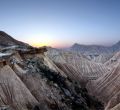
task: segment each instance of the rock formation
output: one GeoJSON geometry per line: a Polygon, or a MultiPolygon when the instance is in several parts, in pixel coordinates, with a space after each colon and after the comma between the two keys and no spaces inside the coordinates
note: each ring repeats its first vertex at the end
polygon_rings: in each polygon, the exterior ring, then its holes
{"type": "MultiPolygon", "coordinates": [[[[8,40],[8,42],[4,43],[8,45],[5,45],[1,44],[0,65],[0,108],[4,109],[15,110],[99,110],[97,109],[102,110],[104,109],[103,103],[102,103],[95,98],[89,95],[85,87],[81,87],[82,73],[78,72],[76,68],[74,69],[73,65],[66,65],[65,68],[51,60],[50,57],[46,56],[45,52],[47,51],[47,47],[35,48],[28,45],[15,40],[8,35],[6,35],[3,31],[1,35],[2,36],[0,40],[1,40],[2,43],[3,38],[8,40]],[[73,77],[72,79],[72,73],[74,77],[74,73],[75,75],[74,79],[73,77]],[[79,78],[79,81],[76,80],[79,78]]],[[[71,54],[68,60],[66,56],[66,58],[67,64],[70,57],[74,57],[71,54]]],[[[70,63],[74,61],[75,60],[68,62],[70,63]]]]}
{"type": "MultiPolygon", "coordinates": [[[[106,66],[100,63],[96,63],[87,59],[84,55],[80,55],[80,54],[67,51],[62,51],[53,49],[49,48],[51,49],[48,49],[47,55],[61,68],[62,66],[62,65],[66,65],[66,70],[67,68],[67,67],[72,68],[74,68],[76,72],[74,72],[78,78],[78,74],[80,78],[81,77],[82,77],[93,80],[98,78],[104,74],[105,73],[109,71],[109,68],[106,66]]],[[[65,66],[64,67],[63,69],[65,69],[65,66]]]]}

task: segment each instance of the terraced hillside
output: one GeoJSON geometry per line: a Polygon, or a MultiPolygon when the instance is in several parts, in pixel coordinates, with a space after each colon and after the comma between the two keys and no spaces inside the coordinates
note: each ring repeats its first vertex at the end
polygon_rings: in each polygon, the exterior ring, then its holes
{"type": "Polygon", "coordinates": [[[105,104],[105,110],[119,110],[120,96],[120,80],[120,61],[119,63],[120,56],[120,52],[116,52],[111,54],[106,55],[106,57],[103,56],[102,58],[100,58],[102,56],[97,56],[94,60],[93,58],[92,60],[85,55],[83,55],[80,53],[68,51],[53,49],[48,50],[48,56],[50,56],[50,57],[61,70],[65,71],[65,73],[69,74],[70,77],[75,79],[78,80],[80,79],[82,85],[83,84],[85,87],[84,83],[85,85],[88,81],[87,87],[88,91],[91,95],[96,97],[100,100],[105,104]],[[101,62],[101,59],[103,59],[103,57],[106,58],[103,62],[101,62]],[[56,54],[54,54],[54,51],[56,51],[56,54]],[[96,62],[100,62],[102,63],[97,63],[96,62]],[[98,61],[99,59],[100,61],[98,61]]]}
{"type": "Polygon", "coordinates": [[[112,108],[114,104],[114,107],[116,103],[117,105],[120,101],[119,99],[120,91],[120,85],[119,87],[120,83],[120,63],[118,63],[112,70],[98,79],[94,81],[89,82],[87,86],[87,88],[90,94],[91,93],[93,95],[95,95],[99,99],[105,103],[108,104],[108,109],[109,108],[110,108],[109,106],[112,106],[112,108]]]}
{"type": "Polygon", "coordinates": [[[110,70],[104,65],[100,63],[96,63],[92,61],[91,61],[88,59],[83,55],[67,51],[64,51],[56,50],[49,48],[47,54],[49,58],[50,56],[50,60],[51,58],[55,63],[60,64],[57,66],[61,67],[60,66],[62,67],[63,64],[69,66],[69,65],[77,71],[76,74],[76,76],[84,77],[85,78],[90,79],[94,80],[92,79],[96,79],[98,78],[110,70]],[[54,52],[55,51],[57,52],[54,52]],[[78,73],[80,74],[77,74],[78,73]]]}

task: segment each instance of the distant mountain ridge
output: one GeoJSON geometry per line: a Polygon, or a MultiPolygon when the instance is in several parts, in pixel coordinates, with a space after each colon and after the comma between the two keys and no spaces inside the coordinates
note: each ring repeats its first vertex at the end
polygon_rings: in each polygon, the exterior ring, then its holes
{"type": "Polygon", "coordinates": [[[115,44],[111,46],[107,47],[108,46],[94,45],[84,45],[76,43],[71,47],[70,46],[70,50],[77,52],[88,54],[86,53],[93,53],[91,54],[95,53],[93,54],[107,53],[115,52],[120,50],[120,41],[115,44]]]}

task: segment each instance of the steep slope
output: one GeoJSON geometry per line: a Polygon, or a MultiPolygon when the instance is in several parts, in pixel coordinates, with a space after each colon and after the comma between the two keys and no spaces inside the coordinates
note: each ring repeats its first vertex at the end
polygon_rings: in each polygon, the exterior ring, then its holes
{"type": "Polygon", "coordinates": [[[88,81],[88,79],[82,76],[82,73],[81,73],[74,68],[74,67],[68,64],[55,63],[57,67],[63,71],[66,75],[67,76],[71,79],[72,79],[77,82],[80,82],[81,86],[85,87],[85,85],[88,81]]]}
{"type": "Polygon", "coordinates": [[[17,45],[22,46],[28,46],[28,44],[26,44],[20,41],[18,41],[15,39],[11,37],[11,36],[6,33],[2,31],[0,31],[0,46],[4,47],[9,46],[17,45]]]}
{"type": "Polygon", "coordinates": [[[104,54],[99,54],[98,56],[92,55],[87,56],[89,60],[90,58],[90,60],[95,62],[98,63],[102,63],[103,64],[110,59],[113,55],[113,53],[108,53],[110,54],[106,53],[102,53],[104,54]]]}
{"type": "Polygon", "coordinates": [[[5,104],[12,106],[12,108],[16,110],[17,109],[27,109],[26,106],[28,103],[32,105],[37,104],[38,104],[38,101],[35,99],[27,88],[26,86],[20,79],[16,74],[11,68],[11,67],[7,65],[5,66],[2,68],[1,67],[0,74],[0,89],[1,105],[7,105],[5,104]]]}
{"type": "Polygon", "coordinates": [[[119,91],[116,95],[111,98],[111,101],[110,99],[105,109],[106,110],[119,110],[120,106],[120,93],[119,91]]]}
{"type": "MultiPolygon", "coordinates": [[[[73,74],[77,76],[79,75],[79,77],[83,77],[89,79],[96,79],[98,78],[108,71],[110,70],[104,65],[99,63],[96,63],[89,60],[83,55],[77,53],[66,51],[57,50],[59,51],[55,50],[57,49],[53,50],[55,49],[51,49],[49,50],[48,48],[47,56],[51,59],[57,64],[59,65],[57,66],[61,68],[63,64],[66,65],[67,65],[66,68],[66,70],[68,66],[70,69],[69,65],[72,67],[70,68],[74,68],[76,72],[76,74],[73,74]],[[55,53],[53,52],[56,51],[55,53]]],[[[63,69],[65,69],[64,67],[63,69]]],[[[72,74],[72,71],[71,72],[72,74]]]]}
{"type": "Polygon", "coordinates": [[[98,79],[94,81],[89,82],[87,86],[89,92],[93,95],[95,95],[100,99],[107,104],[112,98],[113,97],[120,92],[120,85],[119,87],[120,83],[120,63],[118,63],[116,67],[115,67],[109,72],[98,79]]]}
{"type": "Polygon", "coordinates": [[[112,67],[116,66],[116,64],[120,62],[120,51],[116,53],[108,60],[108,61],[103,64],[110,67],[112,67]]]}
{"type": "Polygon", "coordinates": [[[115,108],[109,109],[112,110],[120,110],[120,104],[119,104],[114,107],[115,108]]]}
{"type": "Polygon", "coordinates": [[[118,42],[111,47],[111,48],[114,52],[119,51],[120,51],[120,41],[118,42]]]}

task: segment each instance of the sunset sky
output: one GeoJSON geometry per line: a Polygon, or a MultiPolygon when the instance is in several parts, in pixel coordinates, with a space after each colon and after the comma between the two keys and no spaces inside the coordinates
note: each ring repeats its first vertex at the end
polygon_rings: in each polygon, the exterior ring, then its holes
{"type": "Polygon", "coordinates": [[[12,36],[17,39],[28,43],[35,46],[41,46],[45,45],[55,47],[70,47],[68,46],[75,44],[73,43],[88,44],[93,44],[110,45],[120,40],[120,0],[0,0],[0,30],[4,31],[11,35],[12,36]]]}

